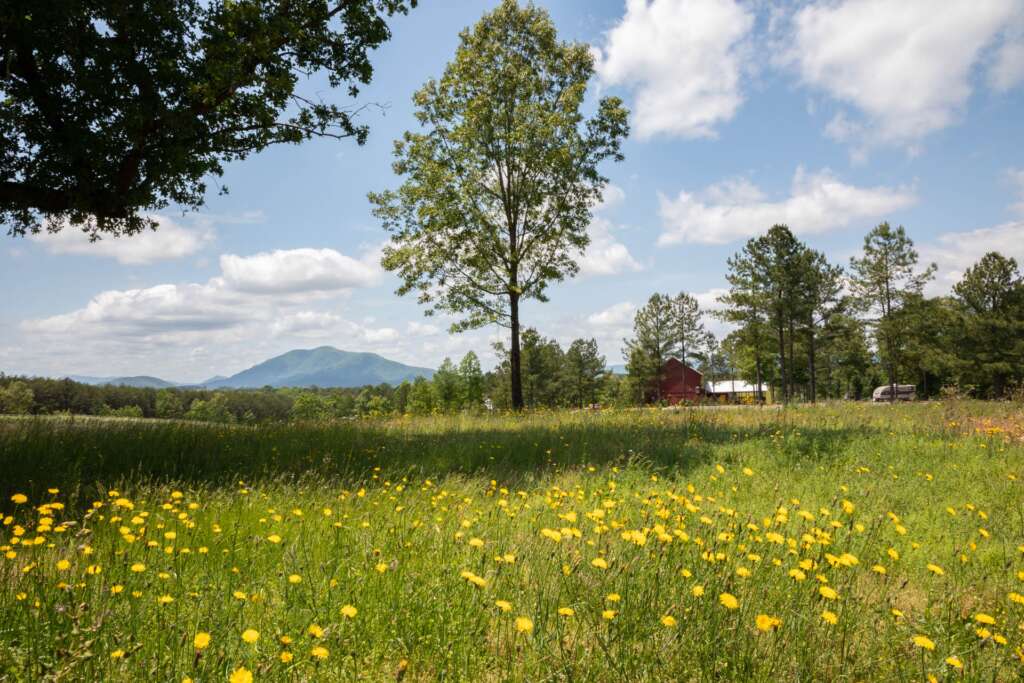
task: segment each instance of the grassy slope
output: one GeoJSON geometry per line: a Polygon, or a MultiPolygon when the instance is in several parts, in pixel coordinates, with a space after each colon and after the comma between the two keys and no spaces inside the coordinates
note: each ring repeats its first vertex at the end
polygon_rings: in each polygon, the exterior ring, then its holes
{"type": "Polygon", "coordinates": [[[1013,651],[1021,645],[1024,608],[1007,597],[1024,591],[1024,494],[1024,449],[1015,439],[1022,419],[1011,407],[980,404],[889,406],[839,404],[808,409],[541,415],[522,418],[442,418],[385,423],[234,428],[132,421],[0,422],[1,509],[14,514],[0,538],[17,555],[0,562],[0,677],[98,679],[221,680],[243,665],[261,679],[392,679],[401,660],[408,660],[407,679],[654,680],[723,678],[739,680],[915,680],[956,674],[946,657],[962,659],[969,680],[1011,679],[1023,670],[1013,651]],[[40,531],[32,505],[50,499],[67,502],[40,531]],[[212,633],[212,644],[197,656],[191,642],[197,630],[212,633]],[[995,617],[986,640],[976,634],[978,612],[995,617]],[[782,620],[777,632],[758,631],[759,613],[782,620]],[[18,523],[38,545],[9,544],[18,523]],[[736,611],[718,604],[725,591],[740,599],[736,611]],[[821,597],[821,578],[839,593],[836,601],[821,597]],[[928,635],[935,651],[913,646],[914,635],[928,635]],[[530,617],[532,632],[516,632],[516,616],[530,617]],[[261,633],[254,646],[239,637],[248,627],[261,633]],[[323,662],[310,655],[316,644],[330,651],[323,662]],[[16,491],[31,497],[18,507],[8,499],[16,491]],[[466,570],[485,582],[480,588],[459,575],[466,570]],[[311,623],[326,631],[319,640],[306,634],[311,623]],[[354,619],[339,613],[344,604],[359,609],[354,619]],[[821,619],[825,609],[836,614],[835,626],[821,619]],[[804,562],[803,581],[790,576],[804,562]],[[105,505],[84,515],[94,499],[105,505]],[[62,519],[77,522],[56,533],[62,519]]]}

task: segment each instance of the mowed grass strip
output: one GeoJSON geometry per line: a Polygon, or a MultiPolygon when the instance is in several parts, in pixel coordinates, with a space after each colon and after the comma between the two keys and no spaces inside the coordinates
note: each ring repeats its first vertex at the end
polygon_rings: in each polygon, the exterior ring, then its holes
{"type": "Polygon", "coordinates": [[[785,410],[743,409],[544,414],[247,427],[133,421],[31,420],[0,422],[3,525],[0,532],[0,676],[16,680],[416,680],[927,680],[1011,680],[1024,673],[1024,521],[1022,416],[1013,404],[939,403],[895,407],[841,404],[785,410]]]}

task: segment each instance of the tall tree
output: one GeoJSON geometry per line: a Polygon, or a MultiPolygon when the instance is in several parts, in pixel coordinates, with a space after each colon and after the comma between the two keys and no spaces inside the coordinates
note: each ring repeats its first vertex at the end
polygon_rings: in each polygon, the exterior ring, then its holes
{"type": "Polygon", "coordinates": [[[703,322],[703,313],[696,298],[685,292],[681,292],[672,300],[673,308],[676,343],[678,344],[678,358],[685,364],[693,357],[700,345],[704,342],[708,332],[703,322]]]}
{"type": "Polygon", "coordinates": [[[460,375],[450,358],[446,357],[433,375],[432,382],[436,404],[439,409],[447,412],[458,410],[461,406],[461,400],[463,389],[460,375]]]}
{"type": "Polygon", "coordinates": [[[1009,380],[1024,381],[1024,282],[1015,259],[1006,257],[996,252],[988,252],[976,263],[966,270],[961,281],[954,286],[953,291],[963,310],[963,340],[961,344],[960,355],[969,369],[971,384],[981,384],[994,398],[1004,395],[1009,380]]]}
{"type": "Polygon", "coordinates": [[[665,361],[674,354],[678,344],[677,336],[678,330],[675,318],[675,308],[671,296],[655,293],[642,308],[638,310],[634,317],[634,337],[624,341],[623,355],[627,360],[627,370],[640,392],[642,401],[650,394],[656,401],[661,401],[661,383],[665,361]]]}
{"type": "Polygon", "coordinates": [[[417,0],[180,0],[164,3],[143,3],[120,0],[64,0],[60,2],[5,0],[0,11],[0,87],[5,102],[0,109],[0,219],[13,235],[76,226],[92,234],[133,234],[156,225],[152,218],[139,214],[174,204],[195,209],[204,203],[205,177],[222,175],[222,165],[277,143],[297,143],[316,137],[366,139],[367,127],[357,124],[356,111],[327,101],[310,99],[297,91],[300,77],[322,72],[331,88],[345,86],[354,98],[359,84],[369,83],[373,73],[368,54],[392,36],[386,19],[415,5],[417,0]]]}
{"type": "Polygon", "coordinates": [[[761,322],[770,328],[775,339],[781,399],[786,403],[793,397],[793,340],[796,323],[802,304],[803,290],[801,279],[806,270],[800,266],[806,247],[795,238],[787,226],[775,224],[766,234],[748,241],[740,252],[729,258],[726,278],[730,285],[730,293],[722,299],[732,311],[726,316],[736,321],[761,322]]]}
{"type": "Polygon", "coordinates": [[[606,358],[599,353],[596,339],[576,339],[569,347],[565,354],[562,369],[564,387],[571,405],[580,408],[596,402],[602,387],[606,369],[606,358]]]}
{"type": "Polygon", "coordinates": [[[803,294],[801,307],[804,317],[804,327],[809,375],[808,396],[811,402],[815,402],[817,398],[817,355],[820,335],[834,316],[841,312],[845,304],[843,293],[843,271],[841,267],[829,264],[823,253],[805,248],[803,252],[800,290],[803,294]]]}
{"type": "Polygon", "coordinates": [[[926,283],[933,277],[936,266],[931,264],[921,271],[917,272],[918,254],[902,226],[892,229],[887,222],[879,225],[868,233],[864,241],[863,256],[851,258],[850,286],[860,309],[868,315],[868,321],[874,333],[890,387],[890,400],[895,402],[897,377],[905,338],[899,319],[901,310],[912,297],[920,296],[926,283]]]}
{"type": "Polygon", "coordinates": [[[462,393],[461,399],[463,407],[472,410],[478,410],[483,406],[484,378],[478,358],[474,351],[468,351],[459,363],[459,371],[462,393]]]}
{"type": "Polygon", "coordinates": [[[392,238],[381,263],[403,280],[398,293],[418,292],[420,302],[428,305],[427,314],[440,310],[464,316],[450,327],[455,332],[497,323],[510,329],[511,404],[516,410],[523,406],[520,336],[520,304],[529,298],[545,302],[547,285],[578,273],[575,257],[587,246],[591,209],[599,200],[607,180],[597,170],[605,159],[621,160],[620,145],[628,132],[627,112],[618,98],[608,97],[599,101],[596,114],[588,119],[580,112],[595,63],[585,44],[560,42],[548,13],[532,5],[520,8],[515,0],[505,0],[471,29],[462,32],[456,54],[439,80],[429,80],[415,95],[416,117],[427,133],[407,132],[395,145],[394,171],[405,180],[397,190],[369,194],[377,215],[392,238]]]}

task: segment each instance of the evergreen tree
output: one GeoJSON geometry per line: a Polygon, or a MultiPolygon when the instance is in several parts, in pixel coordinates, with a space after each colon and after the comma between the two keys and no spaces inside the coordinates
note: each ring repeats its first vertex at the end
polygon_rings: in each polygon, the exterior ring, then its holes
{"type": "Polygon", "coordinates": [[[599,353],[596,339],[576,339],[569,347],[565,354],[563,368],[563,385],[569,405],[581,408],[589,404],[596,403],[605,378],[606,358],[599,353]]]}
{"type": "Polygon", "coordinates": [[[462,394],[460,398],[463,407],[472,410],[479,410],[483,407],[484,379],[478,357],[472,350],[465,354],[459,365],[459,372],[462,394]]]}
{"type": "Polygon", "coordinates": [[[874,334],[890,388],[890,401],[896,401],[897,376],[905,346],[906,336],[899,315],[910,298],[921,296],[925,284],[933,277],[936,266],[932,263],[922,271],[917,271],[918,254],[902,226],[892,230],[888,223],[881,223],[865,237],[862,257],[851,258],[851,270],[850,285],[859,307],[868,317],[867,321],[874,334]]]}
{"type": "Polygon", "coordinates": [[[443,412],[453,412],[461,408],[461,399],[463,392],[461,378],[451,359],[446,357],[434,374],[432,380],[436,407],[443,412]]]}
{"type": "Polygon", "coordinates": [[[634,337],[624,341],[623,355],[627,358],[627,370],[639,391],[641,400],[645,400],[649,397],[657,401],[662,399],[660,386],[662,381],[664,364],[674,353],[678,346],[679,327],[676,321],[675,304],[670,296],[654,293],[642,308],[637,311],[634,318],[634,337]]]}
{"type": "Polygon", "coordinates": [[[962,309],[963,329],[962,339],[959,349],[969,383],[979,385],[985,394],[995,397],[1003,396],[1010,382],[1024,382],[1024,282],[1015,259],[1006,257],[996,252],[988,252],[975,264],[966,270],[961,280],[954,287],[954,293],[962,309]]]}

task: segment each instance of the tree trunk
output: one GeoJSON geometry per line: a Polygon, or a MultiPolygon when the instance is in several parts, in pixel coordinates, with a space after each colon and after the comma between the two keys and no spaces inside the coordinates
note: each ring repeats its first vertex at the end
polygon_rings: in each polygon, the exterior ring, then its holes
{"type": "Polygon", "coordinates": [[[780,376],[781,397],[783,404],[788,404],[787,382],[786,353],[784,333],[784,329],[781,319],[777,327],[778,342],[779,348],[780,376]]]}
{"type": "Polygon", "coordinates": [[[511,345],[510,352],[511,398],[512,409],[519,411],[524,407],[521,374],[520,326],[517,294],[511,294],[510,300],[511,345]]]}
{"type": "Polygon", "coordinates": [[[812,330],[809,336],[809,355],[808,359],[809,363],[810,387],[810,396],[809,396],[811,403],[816,403],[816,369],[815,356],[816,352],[815,345],[815,336],[812,330]]]}
{"type": "Polygon", "coordinates": [[[755,395],[760,406],[764,403],[764,398],[762,388],[762,376],[760,355],[758,352],[755,356],[756,381],[757,383],[755,395]]]}

